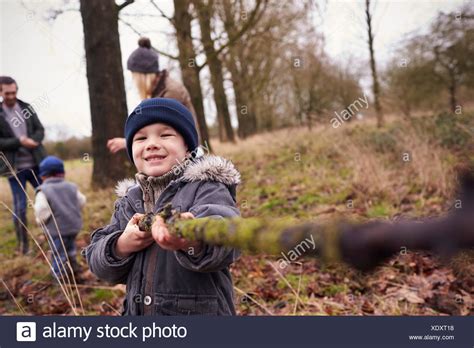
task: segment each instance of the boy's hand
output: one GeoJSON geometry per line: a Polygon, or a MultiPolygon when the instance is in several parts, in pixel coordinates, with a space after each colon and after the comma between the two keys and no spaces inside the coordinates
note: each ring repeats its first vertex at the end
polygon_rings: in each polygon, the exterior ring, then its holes
{"type": "MultiPolygon", "coordinates": [[[[202,246],[202,242],[192,241],[188,241],[184,238],[180,238],[170,234],[166,225],[164,221],[160,216],[156,216],[154,222],[152,226],[152,235],[154,239],[163,249],[175,251],[178,250],[189,251],[190,248],[193,248],[193,254],[197,254],[200,250],[202,246]]],[[[193,219],[194,215],[188,211],[184,213],[180,214],[180,218],[185,219],[193,219]]]]}
{"type": "Polygon", "coordinates": [[[144,214],[140,214],[136,213],[128,223],[124,231],[120,236],[117,241],[115,251],[117,256],[121,258],[127,257],[133,253],[141,250],[147,247],[152,244],[154,240],[152,234],[144,232],[139,229],[137,224],[139,219],[144,214]]]}

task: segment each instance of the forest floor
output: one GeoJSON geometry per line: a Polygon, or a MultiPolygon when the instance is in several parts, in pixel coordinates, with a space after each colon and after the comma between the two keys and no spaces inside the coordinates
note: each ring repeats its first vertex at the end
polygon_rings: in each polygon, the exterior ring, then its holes
{"type": "MultiPolygon", "coordinates": [[[[243,216],[293,216],[299,219],[320,221],[338,216],[363,221],[370,219],[396,220],[402,217],[424,217],[444,215],[455,203],[456,168],[461,164],[474,163],[474,153],[471,140],[473,129],[466,116],[457,120],[432,116],[409,122],[394,121],[380,130],[368,122],[350,122],[336,129],[325,127],[286,129],[258,135],[234,144],[213,143],[215,153],[232,160],[243,176],[238,191],[238,204],[243,216]]],[[[372,272],[365,274],[351,269],[343,264],[323,265],[315,259],[301,259],[281,269],[278,256],[243,255],[232,267],[235,290],[235,302],[238,315],[473,315],[474,253],[463,253],[446,263],[433,255],[402,249],[399,254],[372,272]]],[[[3,204],[0,211],[0,315],[32,314],[60,314],[117,315],[120,310],[125,288],[99,281],[88,269],[84,258],[77,256],[84,271],[77,278],[77,287],[62,287],[52,278],[47,262],[34,244],[30,255],[22,256],[15,251],[16,239],[10,214],[3,204]],[[75,303],[75,311],[67,299],[75,303]]],[[[109,223],[116,197],[113,189],[95,190],[90,185],[92,163],[76,160],[66,162],[67,179],[77,184],[88,200],[84,213],[84,226],[77,240],[79,250],[87,245],[92,231],[109,223]]],[[[49,249],[41,230],[34,224],[33,212],[28,208],[30,231],[44,249],[49,249]]],[[[11,196],[7,181],[0,179],[0,202],[12,207],[11,196]]],[[[30,188],[29,194],[32,199],[35,195],[30,188]]]]}

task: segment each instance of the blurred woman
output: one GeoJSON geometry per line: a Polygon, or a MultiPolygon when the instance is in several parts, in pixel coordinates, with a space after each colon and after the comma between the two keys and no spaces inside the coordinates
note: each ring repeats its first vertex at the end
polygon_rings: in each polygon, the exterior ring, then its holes
{"type": "MultiPolygon", "coordinates": [[[[159,66],[159,56],[152,48],[150,39],[143,37],[137,42],[139,47],[132,52],[127,61],[127,69],[132,72],[132,77],[137,88],[141,99],[155,98],[158,97],[175,99],[184,105],[190,111],[193,116],[195,124],[198,125],[195,110],[192,104],[189,93],[183,84],[171,78],[166,69],[160,71],[159,66]]],[[[108,140],[107,145],[111,153],[115,153],[126,148],[125,138],[113,138],[108,140]]]]}

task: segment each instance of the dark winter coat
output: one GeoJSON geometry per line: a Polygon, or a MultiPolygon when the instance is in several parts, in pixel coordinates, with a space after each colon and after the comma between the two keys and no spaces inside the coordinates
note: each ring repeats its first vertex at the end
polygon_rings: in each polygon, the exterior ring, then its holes
{"type": "MultiPolygon", "coordinates": [[[[39,165],[41,161],[46,155],[46,151],[41,143],[44,138],[44,129],[34,109],[28,104],[18,99],[18,104],[22,110],[22,114],[25,120],[27,127],[28,137],[41,144],[39,146],[31,150],[35,165],[39,165]]],[[[3,152],[11,165],[16,169],[16,153],[21,146],[20,140],[14,134],[9,124],[5,118],[2,108],[2,103],[0,103],[0,152],[3,152]]],[[[8,173],[9,169],[2,159],[0,162],[0,175],[8,173]]]]}
{"type": "MultiPolygon", "coordinates": [[[[233,303],[233,287],[229,267],[238,257],[239,253],[235,249],[224,247],[205,245],[198,255],[190,255],[183,251],[170,251],[162,249],[158,244],[154,243],[149,247],[124,259],[119,259],[115,253],[115,243],[134,213],[144,213],[143,201],[141,188],[137,185],[130,186],[121,184],[120,195],[124,195],[115,203],[115,210],[110,224],[93,232],[90,243],[85,252],[91,271],[101,279],[114,283],[123,283],[128,286],[123,311],[124,315],[234,315],[235,311],[233,303]]],[[[231,162],[216,156],[203,156],[185,168],[182,176],[168,185],[161,194],[155,206],[154,213],[160,212],[167,203],[171,202],[174,209],[184,212],[191,212],[196,218],[213,216],[217,218],[238,216],[240,211],[236,208],[236,186],[240,181],[240,175],[231,162]]]]}

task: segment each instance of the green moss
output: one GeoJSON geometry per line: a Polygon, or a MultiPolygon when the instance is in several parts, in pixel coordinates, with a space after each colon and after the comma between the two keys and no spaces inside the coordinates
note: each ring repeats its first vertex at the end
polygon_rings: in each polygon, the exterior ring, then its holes
{"type": "Polygon", "coordinates": [[[347,292],[348,289],[346,285],[344,284],[332,284],[327,287],[323,289],[323,292],[324,296],[332,297],[340,293],[344,293],[347,292]]]}
{"type": "Polygon", "coordinates": [[[176,222],[174,232],[183,237],[189,240],[203,240],[210,243],[232,246],[241,249],[253,252],[260,252],[272,254],[278,254],[282,249],[280,242],[281,233],[287,228],[296,225],[296,220],[290,217],[290,218],[267,219],[263,218],[250,218],[220,219],[206,218],[187,220],[176,222]]]}
{"type": "Polygon", "coordinates": [[[286,204],[286,200],[285,200],[281,198],[272,198],[268,200],[263,204],[259,207],[260,212],[261,211],[270,211],[277,207],[282,207],[286,204]]]}
{"type": "Polygon", "coordinates": [[[105,289],[94,289],[94,291],[91,297],[91,298],[94,302],[107,301],[114,299],[116,296],[113,291],[112,291],[105,289]]]}
{"type": "Polygon", "coordinates": [[[342,167],[344,168],[340,168],[339,173],[340,180],[341,179],[349,179],[352,173],[352,171],[351,169],[347,167],[342,167]]]}
{"type": "Polygon", "coordinates": [[[295,290],[298,289],[298,286],[300,282],[300,277],[301,279],[300,289],[305,289],[309,284],[310,282],[314,281],[314,276],[310,274],[303,274],[291,273],[286,275],[287,280],[295,290]]]}
{"type": "Polygon", "coordinates": [[[382,202],[373,206],[368,209],[367,214],[370,218],[374,218],[385,217],[390,216],[393,210],[391,206],[386,203],[382,202]]]}
{"type": "Polygon", "coordinates": [[[347,199],[347,198],[352,192],[353,191],[349,188],[344,188],[339,191],[334,193],[328,197],[328,203],[331,204],[335,204],[346,203],[347,199]]]}
{"type": "Polygon", "coordinates": [[[10,258],[14,255],[17,244],[16,238],[13,229],[13,224],[11,224],[11,229],[9,228],[5,230],[3,230],[1,234],[4,236],[0,239],[0,255],[2,255],[8,258],[10,258]]]}
{"type": "Polygon", "coordinates": [[[313,193],[306,193],[298,197],[296,203],[300,205],[312,205],[316,203],[323,204],[324,204],[325,199],[321,196],[313,193]]]}
{"type": "Polygon", "coordinates": [[[276,186],[266,186],[264,187],[258,187],[257,192],[258,196],[261,198],[265,198],[269,197],[274,196],[278,193],[278,190],[276,186]]]}

